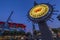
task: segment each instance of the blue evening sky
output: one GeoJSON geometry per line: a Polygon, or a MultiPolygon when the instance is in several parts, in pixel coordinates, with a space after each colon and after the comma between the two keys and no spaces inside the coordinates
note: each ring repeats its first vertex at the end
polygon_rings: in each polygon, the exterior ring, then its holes
{"type": "MultiPolygon", "coordinates": [[[[26,25],[26,30],[29,31],[31,30],[32,32],[32,22],[29,21],[27,17],[28,12],[31,7],[33,7],[34,3],[33,5],[34,1],[35,0],[0,0],[0,21],[2,21],[6,22],[6,21],[9,16],[11,12],[11,11],[15,11],[14,12],[11,18],[13,22],[17,23],[21,23],[26,25]]],[[[60,13],[60,12],[53,12],[57,14],[52,16],[52,18],[54,18],[54,20],[51,20],[54,22],[47,21],[48,26],[54,28],[60,27],[60,21],[56,18],[60,13]]],[[[37,3],[48,3],[48,2],[53,5],[54,4],[56,4],[55,9],[60,11],[60,7],[59,9],[60,5],[60,0],[36,0],[37,3]]],[[[36,27],[37,30],[38,28],[38,27],[35,23],[36,27]]]]}

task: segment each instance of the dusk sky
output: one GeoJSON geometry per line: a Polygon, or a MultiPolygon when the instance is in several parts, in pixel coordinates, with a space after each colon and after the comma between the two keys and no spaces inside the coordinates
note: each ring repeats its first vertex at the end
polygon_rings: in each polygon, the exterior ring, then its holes
{"type": "MultiPolygon", "coordinates": [[[[9,17],[9,16],[11,12],[11,11],[15,11],[14,12],[11,18],[12,22],[17,23],[21,23],[26,25],[26,30],[29,31],[31,30],[32,32],[32,22],[28,20],[30,19],[27,18],[28,11],[32,8],[34,4],[33,5],[34,1],[35,0],[0,0],[0,21],[2,21],[6,22],[8,17],[9,17]]],[[[47,22],[48,26],[52,28],[55,28],[60,27],[60,21],[56,18],[60,13],[60,7],[59,9],[60,5],[60,0],[37,0],[35,1],[39,4],[40,3],[48,3],[48,2],[53,5],[54,4],[56,4],[55,9],[55,10],[59,10],[59,12],[53,12],[57,14],[56,15],[52,15],[52,18],[55,20],[51,20],[54,22],[48,21],[47,22]]],[[[35,23],[36,29],[38,29],[38,27],[35,23]]]]}

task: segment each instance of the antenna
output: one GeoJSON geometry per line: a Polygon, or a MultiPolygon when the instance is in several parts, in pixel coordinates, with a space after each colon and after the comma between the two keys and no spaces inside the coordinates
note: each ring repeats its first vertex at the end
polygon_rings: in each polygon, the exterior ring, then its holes
{"type": "Polygon", "coordinates": [[[13,11],[11,11],[11,13],[6,22],[5,21],[5,26],[3,27],[8,28],[9,28],[8,25],[8,23],[13,13],[13,11]]]}
{"type": "Polygon", "coordinates": [[[13,11],[11,11],[11,13],[7,20],[7,22],[10,20],[12,19],[10,19],[13,13],[13,11]]]}

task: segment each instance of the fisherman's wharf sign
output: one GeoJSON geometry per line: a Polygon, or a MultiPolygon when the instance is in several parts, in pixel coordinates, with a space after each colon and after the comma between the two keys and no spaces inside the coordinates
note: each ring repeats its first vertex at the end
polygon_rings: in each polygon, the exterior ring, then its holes
{"type": "Polygon", "coordinates": [[[29,13],[32,18],[39,18],[44,16],[48,13],[49,9],[48,5],[42,4],[41,5],[37,5],[32,8],[29,13]]]}

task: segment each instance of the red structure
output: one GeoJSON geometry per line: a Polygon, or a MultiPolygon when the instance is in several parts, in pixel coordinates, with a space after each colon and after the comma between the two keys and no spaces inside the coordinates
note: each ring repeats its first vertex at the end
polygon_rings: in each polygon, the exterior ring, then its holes
{"type": "MultiPolygon", "coordinates": [[[[26,25],[17,23],[10,23],[9,21],[8,26],[12,28],[16,27],[14,28],[20,28],[18,27],[25,29],[26,27],[26,25]]],[[[0,25],[4,25],[6,23],[4,22],[0,22],[0,25]]]]}

